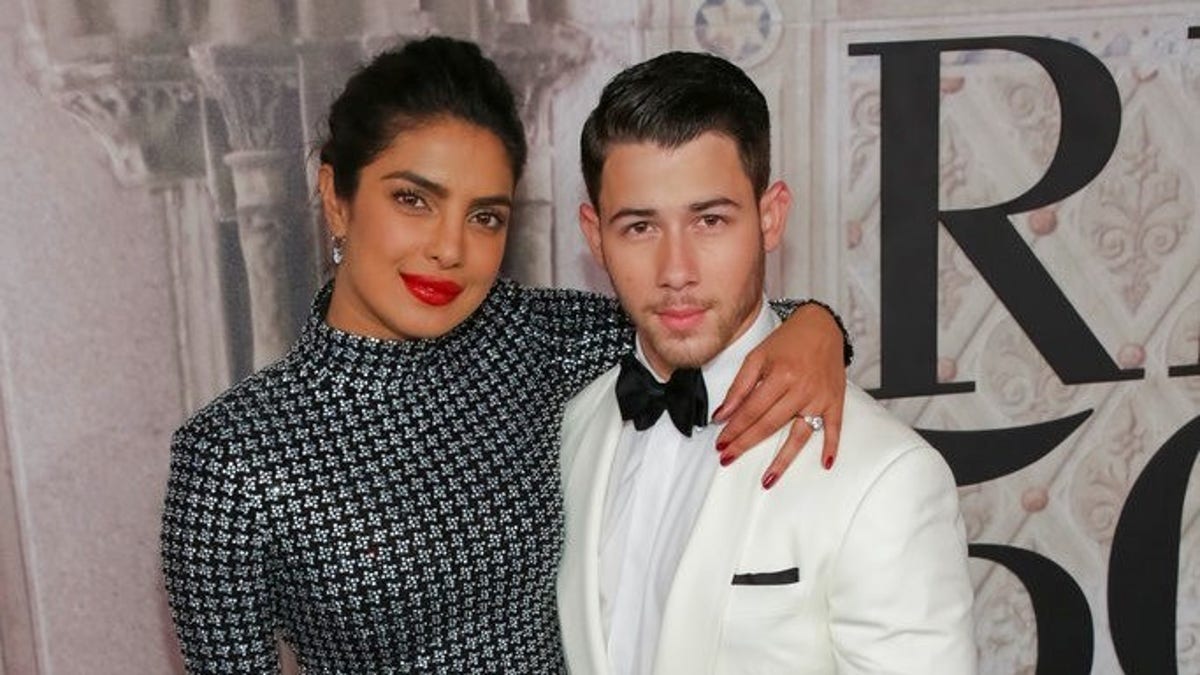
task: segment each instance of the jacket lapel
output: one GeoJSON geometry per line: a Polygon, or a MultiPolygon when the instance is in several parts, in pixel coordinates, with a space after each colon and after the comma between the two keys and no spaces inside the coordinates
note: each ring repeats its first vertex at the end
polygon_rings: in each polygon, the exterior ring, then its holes
{"type": "Polygon", "coordinates": [[[622,422],[613,389],[614,375],[609,384],[588,391],[601,399],[581,400],[578,410],[595,412],[589,419],[566,419],[561,452],[572,455],[567,473],[563,475],[567,541],[558,579],[563,640],[574,672],[608,674],[610,669],[599,604],[599,539],[606,494],[613,459],[622,428],[622,422]],[[587,671],[578,669],[587,663],[587,671]]]}
{"type": "Polygon", "coordinates": [[[732,580],[753,523],[766,493],[761,486],[761,478],[786,436],[786,428],[756,446],[727,468],[718,469],[711,482],[688,544],[681,558],[664,610],[654,672],[659,674],[676,673],[702,674],[712,672],[717,659],[723,619],[732,580]]]}

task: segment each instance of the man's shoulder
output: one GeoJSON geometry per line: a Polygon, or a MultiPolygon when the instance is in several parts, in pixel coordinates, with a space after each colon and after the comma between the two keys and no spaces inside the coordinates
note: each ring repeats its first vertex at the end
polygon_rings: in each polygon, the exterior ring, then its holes
{"type": "Polygon", "coordinates": [[[868,490],[882,475],[895,470],[910,470],[915,464],[924,468],[920,471],[939,485],[952,475],[940,454],[910,426],[896,417],[868,394],[853,384],[847,384],[842,426],[837,459],[832,470],[818,479],[841,484],[838,489],[855,492],[868,490]]]}
{"type": "Polygon", "coordinates": [[[933,510],[949,521],[956,518],[958,510],[957,494],[953,474],[940,453],[910,427],[857,387],[848,384],[837,458],[830,471],[822,468],[818,459],[822,440],[819,433],[814,435],[795,463],[769,492],[769,527],[793,527],[794,536],[824,542],[810,550],[835,551],[847,533],[859,527],[898,530],[918,526],[923,516],[914,515],[933,510]]]}
{"type": "Polygon", "coordinates": [[[848,382],[845,397],[842,430],[840,440],[841,445],[853,447],[864,446],[870,454],[884,453],[888,450],[927,444],[921,436],[910,426],[899,419],[865,391],[853,384],[848,382]]]}

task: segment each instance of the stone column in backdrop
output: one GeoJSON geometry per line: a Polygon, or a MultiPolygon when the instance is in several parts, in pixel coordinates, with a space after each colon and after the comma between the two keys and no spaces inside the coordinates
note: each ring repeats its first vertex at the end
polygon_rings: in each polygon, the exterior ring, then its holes
{"type": "MultiPolygon", "coordinates": [[[[567,23],[546,21],[535,14],[531,21],[522,23],[499,21],[485,27],[481,45],[503,70],[514,88],[529,142],[528,160],[522,180],[518,187],[514,218],[515,227],[510,233],[503,267],[504,273],[524,283],[540,286],[555,285],[553,268],[554,240],[553,181],[555,166],[550,113],[552,96],[569,77],[591,59],[590,40],[585,32],[567,23]]],[[[526,3],[505,3],[510,17],[529,17],[526,3]]]]}
{"type": "Polygon", "coordinates": [[[85,125],[107,152],[116,181],[125,188],[146,189],[159,198],[170,244],[169,261],[171,268],[185,412],[194,410],[228,385],[232,376],[220,265],[219,237],[205,183],[205,139],[199,82],[194,77],[186,48],[187,15],[177,16],[170,22],[162,0],[123,0],[100,6],[80,0],[53,0],[42,4],[25,35],[22,57],[36,86],[48,97],[85,125]]]}
{"type": "Polygon", "coordinates": [[[286,36],[276,2],[223,0],[210,3],[209,30],[213,43],[191,47],[193,65],[208,94],[217,102],[227,133],[229,149],[223,160],[231,173],[240,245],[245,269],[253,347],[252,367],[258,368],[280,357],[295,337],[318,278],[305,210],[306,198],[302,171],[303,149],[299,130],[298,65],[294,47],[286,36]]]}

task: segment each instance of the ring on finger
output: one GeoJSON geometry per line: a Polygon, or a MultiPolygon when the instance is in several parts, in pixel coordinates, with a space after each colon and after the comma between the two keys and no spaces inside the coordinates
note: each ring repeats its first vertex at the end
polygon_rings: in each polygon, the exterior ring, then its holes
{"type": "Polygon", "coordinates": [[[802,420],[810,427],[813,432],[817,432],[822,430],[824,426],[824,418],[820,415],[802,415],[802,420]]]}

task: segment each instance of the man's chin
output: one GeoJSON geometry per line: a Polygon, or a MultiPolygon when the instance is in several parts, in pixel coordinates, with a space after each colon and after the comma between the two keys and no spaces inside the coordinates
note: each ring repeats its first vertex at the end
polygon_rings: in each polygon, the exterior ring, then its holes
{"type": "Polygon", "coordinates": [[[698,368],[714,358],[719,351],[718,342],[710,336],[702,335],[691,335],[683,337],[667,335],[655,335],[648,340],[649,345],[664,363],[672,369],[683,368],[698,368]]]}

